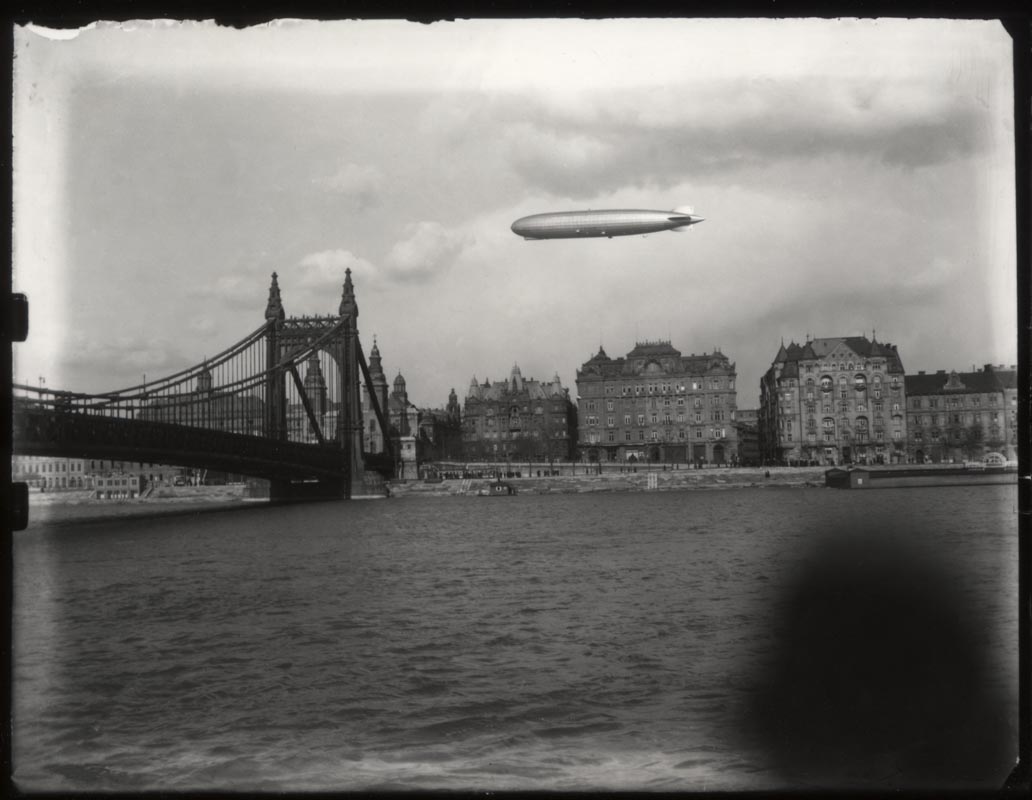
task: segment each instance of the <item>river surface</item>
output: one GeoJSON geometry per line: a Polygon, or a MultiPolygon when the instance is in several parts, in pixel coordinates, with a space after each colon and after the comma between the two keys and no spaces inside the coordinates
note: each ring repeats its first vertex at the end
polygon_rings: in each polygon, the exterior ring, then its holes
{"type": "MultiPolygon", "coordinates": [[[[878,591],[877,563],[901,565],[936,605],[971,613],[939,661],[964,663],[940,696],[923,660],[927,643],[906,659],[926,672],[895,666],[907,696],[950,711],[953,696],[973,697],[993,713],[970,725],[971,708],[961,702],[951,720],[994,747],[962,779],[989,787],[1001,785],[1015,759],[1017,743],[1017,488],[986,486],[868,491],[790,489],[552,495],[496,498],[433,497],[269,507],[158,517],[34,523],[14,536],[14,779],[23,789],[61,791],[224,790],[734,790],[833,784],[893,787],[929,776],[890,752],[862,776],[848,760],[835,768],[785,762],[785,740],[806,756],[810,729],[827,742],[848,734],[800,723],[783,737],[755,714],[756,696],[779,695],[784,676],[769,665],[813,646],[812,638],[784,638],[794,584],[841,567],[821,560],[845,546],[849,563],[866,563],[866,548],[889,553],[863,574],[878,591]]],[[[808,676],[813,664],[788,670],[820,688],[845,679],[837,663],[808,676]]],[[[897,665],[902,636],[870,641],[879,661],[897,665]]],[[[912,616],[913,600],[880,614],[887,627],[912,616]]],[[[865,640],[868,621],[844,629],[850,639],[865,640]]],[[[866,609],[864,586],[849,593],[866,609]]]]}

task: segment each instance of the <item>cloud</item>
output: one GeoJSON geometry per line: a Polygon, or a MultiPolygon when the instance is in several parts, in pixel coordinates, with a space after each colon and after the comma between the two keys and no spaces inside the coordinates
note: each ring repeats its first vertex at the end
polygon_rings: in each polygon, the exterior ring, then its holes
{"type": "Polygon", "coordinates": [[[134,385],[142,383],[144,373],[152,380],[176,371],[191,363],[191,359],[183,354],[169,339],[156,337],[147,339],[127,336],[108,339],[88,338],[77,339],[75,346],[62,351],[61,356],[62,366],[71,377],[71,385],[77,386],[94,383],[93,377],[98,374],[105,375],[105,381],[115,381],[119,386],[108,385],[99,388],[105,391],[112,391],[124,385],[134,385]]]}
{"type": "Polygon", "coordinates": [[[345,249],[331,249],[308,254],[301,259],[295,267],[282,271],[279,278],[285,308],[287,315],[302,314],[337,314],[338,307],[347,270],[351,270],[353,282],[367,290],[373,288],[383,280],[382,271],[368,261],[345,249]]]}
{"type": "Polygon", "coordinates": [[[334,249],[311,253],[300,260],[298,270],[294,275],[294,284],[305,290],[325,290],[328,285],[343,285],[347,269],[351,270],[354,277],[373,278],[377,273],[376,268],[369,262],[344,249],[334,249]]]}
{"type": "Polygon", "coordinates": [[[335,172],[329,175],[317,178],[315,182],[329,191],[350,198],[358,209],[362,210],[379,204],[384,180],[382,172],[373,165],[349,163],[340,163],[335,172]]]}
{"type": "Polygon", "coordinates": [[[465,249],[473,245],[473,237],[463,232],[447,229],[438,222],[424,221],[406,227],[406,238],[394,244],[383,261],[392,279],[403,282],[422,283],[430,280],[448,270],[465,249]]]}
{"type": "Polygon", "coordinates": [[[500,146],[510,168],[531,186],[560,196],[586,196],[586,188],[609,192],[624,186],[666,187],[691,178],[728,176],[778,161],[811,163],[815,157],[842,156],[872,165],[882,164],[908,170],[954,162],[984,151],[992,142],[992,113],[976,93],[953,93],[945,82],[887,84],[880,80],[812,78],[781,81],[770,78],[727,80],[718,85],[663,84],[652,91],[598,93],[568,105],[522,97],[504,112],[509,124],[500,146]]]}
{"type": "Polygon", "coordinates": [[[199,287],[195,290],[195,294],[214,297],[220,304],[240,309],[252,309],[256,304],[255,300],[263,285],[260,281],[256,281],[256,276],[245,272],[234,272],[218,276],[210,287],[199,287]]]}

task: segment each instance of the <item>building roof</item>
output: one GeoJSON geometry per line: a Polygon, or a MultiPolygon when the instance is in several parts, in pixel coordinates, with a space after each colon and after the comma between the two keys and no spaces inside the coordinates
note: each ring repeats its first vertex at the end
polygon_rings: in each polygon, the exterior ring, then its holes
{"type": "Polygon", "coordinates": [[[983,370],[972,372],[961,372],[941,370],[930,374],[922,373],[904,376],[905,391],[908,396],[927,395],[985,393],[1003,392],[1007,386],[1000,373],[993,369],[991,365],[986,365],[983,370]]]}
{"type": "MultiPolygon", "coordinates": [[[[634,348],[627,355],[627,359],[645,358],[661,356],[666,356],[681,357],[681,352],[674,348],[669,341],[661,340],[660,341],[650,342],[649,341],[636,343],[634,348]]],[[[600,348],[600,354],[604,355],[604,353],[600,348]]]]}
{"type": "Polygon", "coordinates": [[[857,357],[865,359],[886,358],[886,371],[890,373],[903,373],[903,367],[896,345],[878,342],[873,337],[869,340],[864,336],[851,336],[849,337],[833,337],[808,339],[804,344],[790,343],[787,347],[782,343],[773,363],[782,365],[781,375],[785,377],[798,377],[798,363],[804,361],[821,360],[833,355],[837,351],[841,352],[847,350],[857,357]]]}
{"type": "Polygon", "coordinates": [[[654,361],[666,367],[666,371],[671,374],[705,375],[710,374],[726,375],[734,373],[735,365],[718,348],[711,353],[683,355],[666,340],[654,342],[638,342],[626,357],[608,358],[602,348],[577,371],[578,379],[594,375],[607,378],[632,378],[642,374],[647,364],[654,361]]]}
{"type": "Polygon", "coordinates": [[[568,391],[563,387],[557,374],[548,382],[523,377],[517,365],[514,366],[507,380],[493,382],[487,381],[478,385],[474,376],[465,400],[501,401],[511,399],[521,399],[540,400],[568,396],[568,391]]]}

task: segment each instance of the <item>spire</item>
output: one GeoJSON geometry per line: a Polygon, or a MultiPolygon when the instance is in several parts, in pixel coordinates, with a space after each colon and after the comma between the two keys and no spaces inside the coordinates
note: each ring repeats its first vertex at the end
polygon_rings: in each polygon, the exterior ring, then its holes
{"type": "Polygon", "coordinates": [[[205,358],[203,367],[201,372],[199,373],[197,381],[197,391],[203,393],[210,393],[212,389],[212,376],[208,367],[207,358],[205,358]]]}
{"type": "Polygon", "coordinates": [[[371,378],[381,378],[385,381],[385,376],[383,372],[381,356],[375,335],[374,336],[374,343],[370,353],[369,368],[371,378]]]}
{"type": "Polygon", "coordinates": [[[280,291],[277,278],[277,273],[273,271],[269,292],[269,296],[265,313],[265,318],[268,320],[276,319],[281,320],[285,320],[285,313],[282,305],[280,291]]]}
{"type": "Polygon", "coordinates": [[[346,271],[345,280],[343,286],[342,297],[338,312],[340,316],[350,316],[353,320],[357,319],[358,313],[357,303],[355,299],[354,289],[351,278],[351,271],[349,267],[346,271]]]}
{"type": "Polygon", "coordinates": [[[305,381],[306,388],[310,386],[325,388],[326,384],[321,368],[321,365],[317,353],[313,352],[310,356],[307,362],[307,369],[305,381]]]}

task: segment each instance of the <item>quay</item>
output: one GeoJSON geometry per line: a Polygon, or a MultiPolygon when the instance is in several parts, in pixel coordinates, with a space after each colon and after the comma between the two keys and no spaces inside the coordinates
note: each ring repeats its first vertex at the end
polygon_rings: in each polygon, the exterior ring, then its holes
{"type": "Polygon", "coordinates": [[[1012,485],[1017,483],[1017,467],[995,467],[956,465],[916,466],[855,467],[848,469],[836,468],[825,471],[825,482],[830,488],[847,489],[896,488],[933,486],[992,485],[1012,485]]]}
{"type": "MultiPolygon", "coordinates": [[[[582,465],[572,474],[567,464],[559,475],[538,475],[538,470],[519,470],[519,476],[506,474],[503,479],[514,487],[519,495],[603,492],[642,491],[714,490],[738,488],[790,488],[825,487],[824,469],[816,467],[724,468],[690,469],[664,469],[660,466],[639,466],[637,471],[615,471],[609,467],[601,471],[584,470],[582,465]]],[[[495,480],[492,476],[480,478],[445,477],[426,480],[392,481],[390,487],[392,497],[417,496],[477,496],[495,480]]]]}

